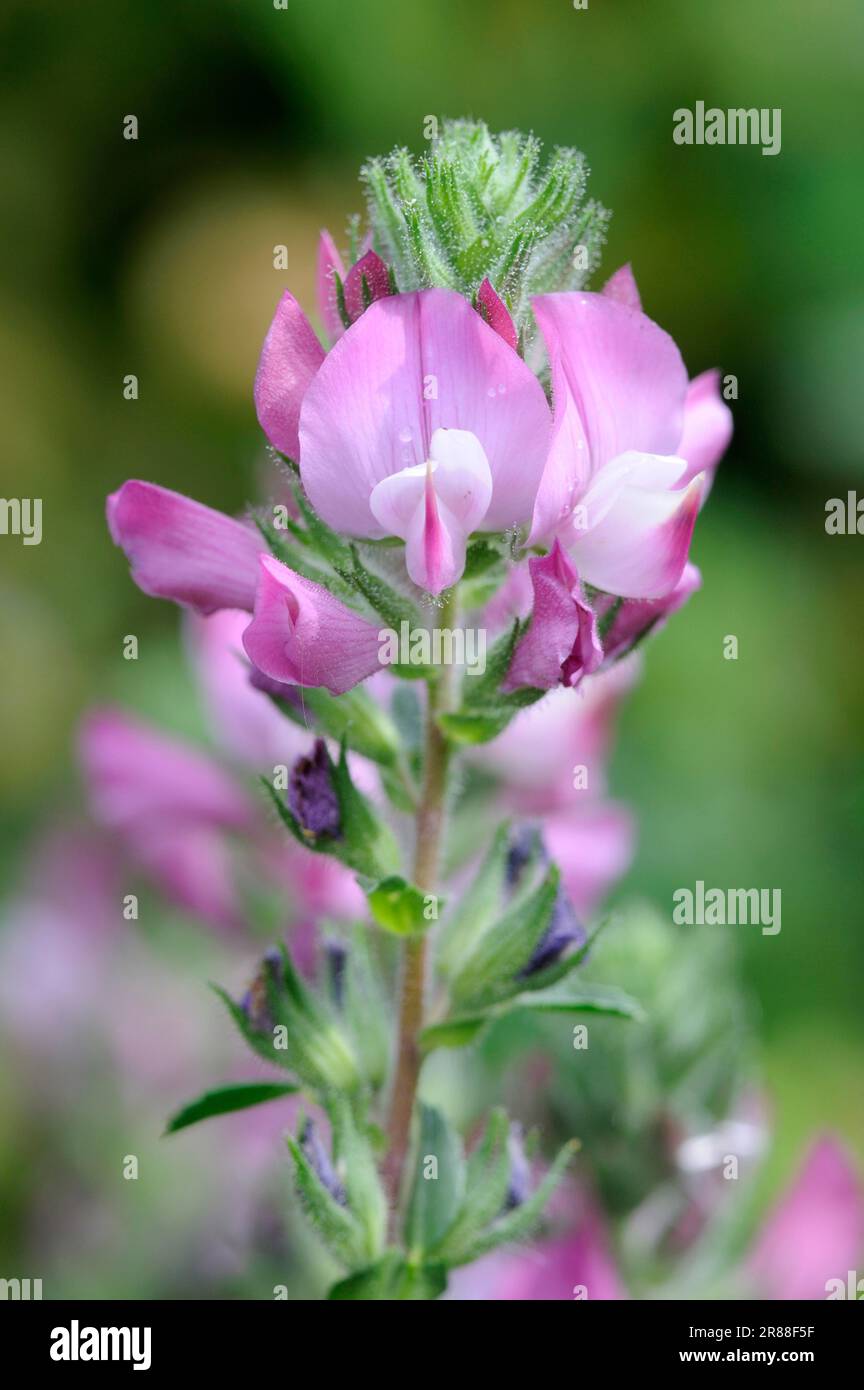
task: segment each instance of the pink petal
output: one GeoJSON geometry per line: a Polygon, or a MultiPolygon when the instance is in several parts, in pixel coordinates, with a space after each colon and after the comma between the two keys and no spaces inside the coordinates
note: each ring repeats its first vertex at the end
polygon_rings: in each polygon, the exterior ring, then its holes
{"type": "Polygon", "coordinates": [[[173,491],[148,483],[135,480],[127,482],[107,499],[107,519],[112,538],[123,549],[130,562],[133,580],[146,594],[167,598],[205,614],[224,608],[252,610],[258,569],[258,557],[265,544],[253,527],[237,521],[173,491]]]}
{"type": "Polygon", "coordinates": [[[370,303],[390,295],[391,291],[390,279],[387,265],[371,248],[350,270],[345,280],[344,293],[346,311],[353,324],[367,308],[363,292],[363,282],[365,278],[370,303]]]}
{"type": "Polygon", "coordinates": [[[567,1301],[573,1303],[576,1286],[584,1287],[589,1301],[627,1299],[627,1293],[616,1267],[602,1219],[594,1207],[585,1211],[575,1230],[562,1238],[543,1241],[522,1249],[503,1249],[462,1270],[455,1271],[450,1284],[449,1298],[459,1301],[567,1301]]]}
{"type": "Polygon", "coordinates": [[[607,281],[604,285],[601,293],[617,302],[637,311],[642,311],[641,299],[631,265],[627,263],[619,268],[607,281]]]}
{"type": "Polygon", "coordinates": [[[588,515],[590,529],[572,540],[569,549],[584,581],[613,594],[627,598],[660,599],[670,594],[679,582],[687,561],[691,539],[702,496],[702,478],[695,479],[685,488],[676,490],[651,488],[652,461],[646,460],[646,487],[636,474],[620,489],[598,525],[591,526],[590,504],[588,515]]]}
{"type": "Polygon", "coordinates": [[[190,615],[186,630],[187,640],[195,666],[211,730],[220,748],[243,765],[259,771],[280,763],[291,764],[308,749],[309,736],[281,712],[269,695],[254,687],[251,680],[252,669],[243,647],[242,635],[249,623],[249,614],[236,611],[223,610],[206,618],[190,615]]]}
{"type": "MultiPolygon", "coordinates": [[[[672,613],[676,612],[701,585],[701,575],[697,566],[687,563],[677,585],[665,598],[653,600],[627,599],[621,604],[603,641],[604,661],[615,660],[630,648],[634,642],[650,629],[659,628],[672,613]]],[[[612,596],[601,596],[595,606],[599,619],[616,601],[612,596]]]]}
{"type": "Polygon", "coordinates": [[[579,578],[557,541],[547,556],[530,559],[529,566],[534,592],[534,603],[530,627],[517,645],[503,689],[509,692],[523,685],[548,690],[559,684],[575,686],[581,678],[599,665],[603,655],[592,610],[582,599],[579,578]]]}
{"type": "Polygon", "coordinates": [[[237,930],[243,922],[235,878],[235,868],[231,846],[223,835],[207,827],[162,825],[149,827],[137,835],[130,851],[133,860],[173,904],[214,926],[237,930]]]}
{"type": "Polygon", "coordinates": [[[518,350],[518,334],[509,311],[501,298],[497,294],[488,278],[484,278],[477,293],[477,305],[485,322],[499,334],[514,351],[518,350]]]}
{"type": "Polygon", "coordinates": [[[298,427],[302,400],[308,387],[325,357],[325,353],[304,313],[291,293],[285,290],[264,341],[255,380],[254,393],[257,416],[262,429],[273,446],[295,461],[299,458],[298,427]]]}
{"type": "Polygon", "coordinates": [[[733,419],[731,410],[722,398],[720,390],[720,372],[713,368],[690,381],[685,404],[682,438],[675,452],[687,461],[688,469],[685,480],[689,481],[699,473],[707,473],[706,497],[717,465],[728,446],[733,432],[733,419]]]}
{"type": "Polygon", "coordinates": [[[478,437],[493,475],[493,497],[483,524],[487,530],[505,529],[528,519],[547,450],[550,418],[543,391],[533,374],[462,296],[445,289],[431,289],[377,300],[336,344],[310,386],[303,403],[300,429],[302,478],[313,506],[333,528],[355,536],[380,537],[386,533],[369,508],[371,492],[384,478],[429,460],[431,438],[438,428],[468,430],[478,437]]]}
{"type": "Polygon", "coordinates": [[[797,1179],[766,1220],[747,1263],[747,1272],[761,1297],[775,1300],[819,1300],[827,1297],[827,1281],[834,1279],[847,1280],[848,1272],[857,1270],[864,1250],[864,1186],[842,1146],[828,1135],[812,1145],[797,1179]]]}
{"type": "Polygon", "coordinates": [[[334,695],[342,694],[379,669],[379,629],[345,606],[326,589],[296,573],[269,555],[260,556],[260,575],[253,619],[242,638],[249,659],[268,677],[283,682],[305,686],[324,686],[334,695]]]}
{"type": "MultiPolygon", "coordinates": [[[[578,915],[585,919],[594,913],[612,888],[630,867],[635,849],[636,833],[634,818],[626,808],[610,802],[589,803],[583,807],[575,804],[572,810],[548,816],[544,825],[544,838],[551,856],[561,869],[563,885],[578,915]]],[[[573,791],[571,782],[570,799],[586,794],[573,791]]]]}
{"type": "Polygon", "coordinates": [[[344,326],[338,310],[335,285],[333,275],[334,270],[344,283],[345,271],[341,257],[329,232],[322,229],[319,241],[316,272],[316,292],[319,313],[330,343],[334,342],[344,333],[344,326]]]}
{"type": "Polygon", "coordinates": [[[104,827],[135,837],[146,827],[172,826],[193,824],[247,832],[255,826],[255,810],[241,788],[214,760],[194,747],[120,711],[108,708],[92,712],[82,724],[79,737],[79,756],[95,816],[104,827]]]}
{"type": "Polygon", "coordinates": [[[688,376],[674,341],[645,315],[605,295],[578,292],[542,295],[531,302],[549,354],[555,407],[555,430],[536,502],[531,537],[533,543],[550,535],[579,498],[591,476],[617,456],[629,450],[668,456],[675,453],[681,434],[688,376]]]}
{"type": "Polygon", "coordinates": [[[438,429],[430,442],[430,458],[426,465],[413,465],[381,481],[373,490],[369,503],[373,514],[388,534],[399,536],[406,541],[406,566],[413,581],[435,595],[458,581],[464,570],[468,536],[481,524],[491,501],[493,483],[489,465],[479,441],[468,431],[438,429]]]}

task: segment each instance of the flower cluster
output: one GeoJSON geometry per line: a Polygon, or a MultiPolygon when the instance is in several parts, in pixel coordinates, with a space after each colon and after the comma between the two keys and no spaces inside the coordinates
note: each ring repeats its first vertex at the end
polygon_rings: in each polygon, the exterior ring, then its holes
{"type": "MultiPolygon", "coordinates": [[[[688,556],[695,523],[732,429],[714,370],[690,379],[674,340],[645,314],[628,265],[593,293],[582,286],[598,259],[607,214],[584,199],[585,161],[572,150],[557,151],[543,171],[536,141],[457,121],[446,125],[422,162],[400,152],[365,167],[370,223],[344,261],[329,234],[321,234],[318,283],[323,343],[290,290],[284,292],[264,342],[254,388],[256,411],[276,464],[273,500],[235,519],[150,482],[128,481],[108,499],[108,523],[142,590],[192,609],[200,641],[216,629],[233,665],[213,681],[236,694],[232,737],[242,736],[300,862],[326,861],[349,902],[344,920],[366,916],[378,930],[346,929],[347,948],[311,981],[284,948],[266,957],[243,999],[223,998],[250,1048],[285,1071],[328,1117],[332,1154],[305,1118],[292,1148],[298,1188],[314,1224],[348,1271],[333,1297],[436,1297],[451,1269],[530,1229],[571,1157],[570,1144],[534,1186],[516,1127],[496,1111],[470,1155],[441,1112],[417,1098],[422,1059],[435,1049],[469,1046],[503,1015],[534,1010],[633,1017],[639,1008],[622,992],[572,982],[592,943],[584,921],[628,861],[631,833],[627,815],[603,800],[602,763],[609,713],[633,677],[625,656],[699,586],[688,556]],[[455,634],[465,623],[495,638],[482,667],[466,672],[439,641],[435,660],[392,661],[394,631],[455,634]],[[280,760],[255,736],[275,719],[313,733],[280,760]],[[470,790],[498,776],[505,819],[485,844],[491,802],[478,815],[470,790]],[[381,1001],[400,994],[396,1048],[380,1043],[381,1001]],[[514,740],[530,775],[507,779],[514,740]],[[423,1164],[431,1157],[449,1176],[432,1187],[423,1164]],[[569,768],[575,727],[588,753],[569,768]]],[[[138,864],[224,924],[238,915],[222,852],[226,836],[256,836],[259,811],[230,773],[176,749],[148,748],[147,736],[104,715],[83,746],[104,819],[123,833],[138,864]],[[180,864],[176,825],[195,831],[180,864]],[[119,744],[142,766],[134,777],[119,744]]]]}

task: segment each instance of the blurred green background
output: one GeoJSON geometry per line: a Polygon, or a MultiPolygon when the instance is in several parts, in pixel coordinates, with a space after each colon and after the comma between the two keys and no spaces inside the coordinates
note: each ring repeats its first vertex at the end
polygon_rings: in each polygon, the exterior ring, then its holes
{"type": "MultiPolygon", "coordinates": [[[[864,485],[860,439],[864,321],[860,74],[864,13],[858,0],[817,7],[806,1],[594,0],[581,12],[564,0],[427,0],[415,6],[388,0],[294,0],[282,11],[269,0],[89,0],[7,0],[0,25],[4,252],[0,261],[0,395],[3,423],[3,495],[44,498],[42,545],[0,536],[2,867],[9,883],[39,821],[77,803],[70,736],[84,706],[117,694],[177,725],[184,715],[158,676],[176,667],[176,611],[139,595],[104,528],[104,495],[129,476],[151,479],[231,511],[253,496],[263,452],[250,392],[259,346],[280,292],[288,283],[311,311],[316,233],[325,224],[338,235],[362,199],[355,172],[363,158],[401,143],[419,151],[426,115],[473,115],[585,150],[592,168],[591,192],[614,211],[604,270],[632,261],[647,311],[675,336],[692,374],[716,364],[739,379],[735,438],[694,541],[705,587],[649,651],[645,681],[626,708],[610,781],[616,797],[633,802],[641,823],[639,857],[621,892],[644,894],[666,912],[679,885],[760,886],[783,890],[783,932],[731,927],[757,1007],[778,1137],[769,1172],[779,1182],[814,1128],[835,1126],[864,1157],[861,868],[862,754],[862,538],[825,535],[825,500],[864,485]],[[708,105],[782,108],[782,154],[768,159],[755,147],[679,148],[672,143],[672,112],[703,99],[708,105]],[[120,648],[123,633],[137,632],[145,658],[131,675],[120,648]],[[289,272],[273,269],[273,246],[288,245],[289,272]],[[138,116],[139,140],[122,139],[124,115],[138,116]],[[126,374],[139,376],[140,399],[123,400],[126,374]],[[723,660],[725,635],[738,636],[738,661],[723,660]]],[[[2,1162],[9,1173],[20,1154],[7,1122],[2,1162]]]]}

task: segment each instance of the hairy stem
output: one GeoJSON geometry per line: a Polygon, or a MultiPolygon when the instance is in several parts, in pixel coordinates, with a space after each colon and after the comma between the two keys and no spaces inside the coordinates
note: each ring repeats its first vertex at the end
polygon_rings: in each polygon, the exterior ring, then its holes
{"type": "MultiPolygon", "coordinates": [[[[410,1131],[421,1062],[417,1038],[423,1023],[426,965],[426,938],[418,935],[406,941],[402,966],[397,1061],[388,1125],[388,1150],[382,1170],[391,1206],[391,1218],[395,1231],[404,1168],[410,1141],[410,1131]]],[[[449,698],[449,672],[442,669],[429,685],[426,720],[423,788],[417,811],[413,882],[425,894],[436,893],[445,811],[445,799],[450,746],[437,725],[437,717],[447,706],[449,698]]],[[[451,603],[442,610],[440,621],[445,626],[451,626],[455,618],[451,603]]]]}

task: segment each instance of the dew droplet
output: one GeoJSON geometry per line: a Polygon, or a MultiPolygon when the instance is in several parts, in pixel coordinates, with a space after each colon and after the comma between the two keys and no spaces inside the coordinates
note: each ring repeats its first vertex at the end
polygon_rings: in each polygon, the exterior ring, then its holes
{"type": "Polygon", "coordinates": [[[413,437],[411,429],[408,426],[399,431],[399,441],[405,444],[411,443],[413,437]]]}

